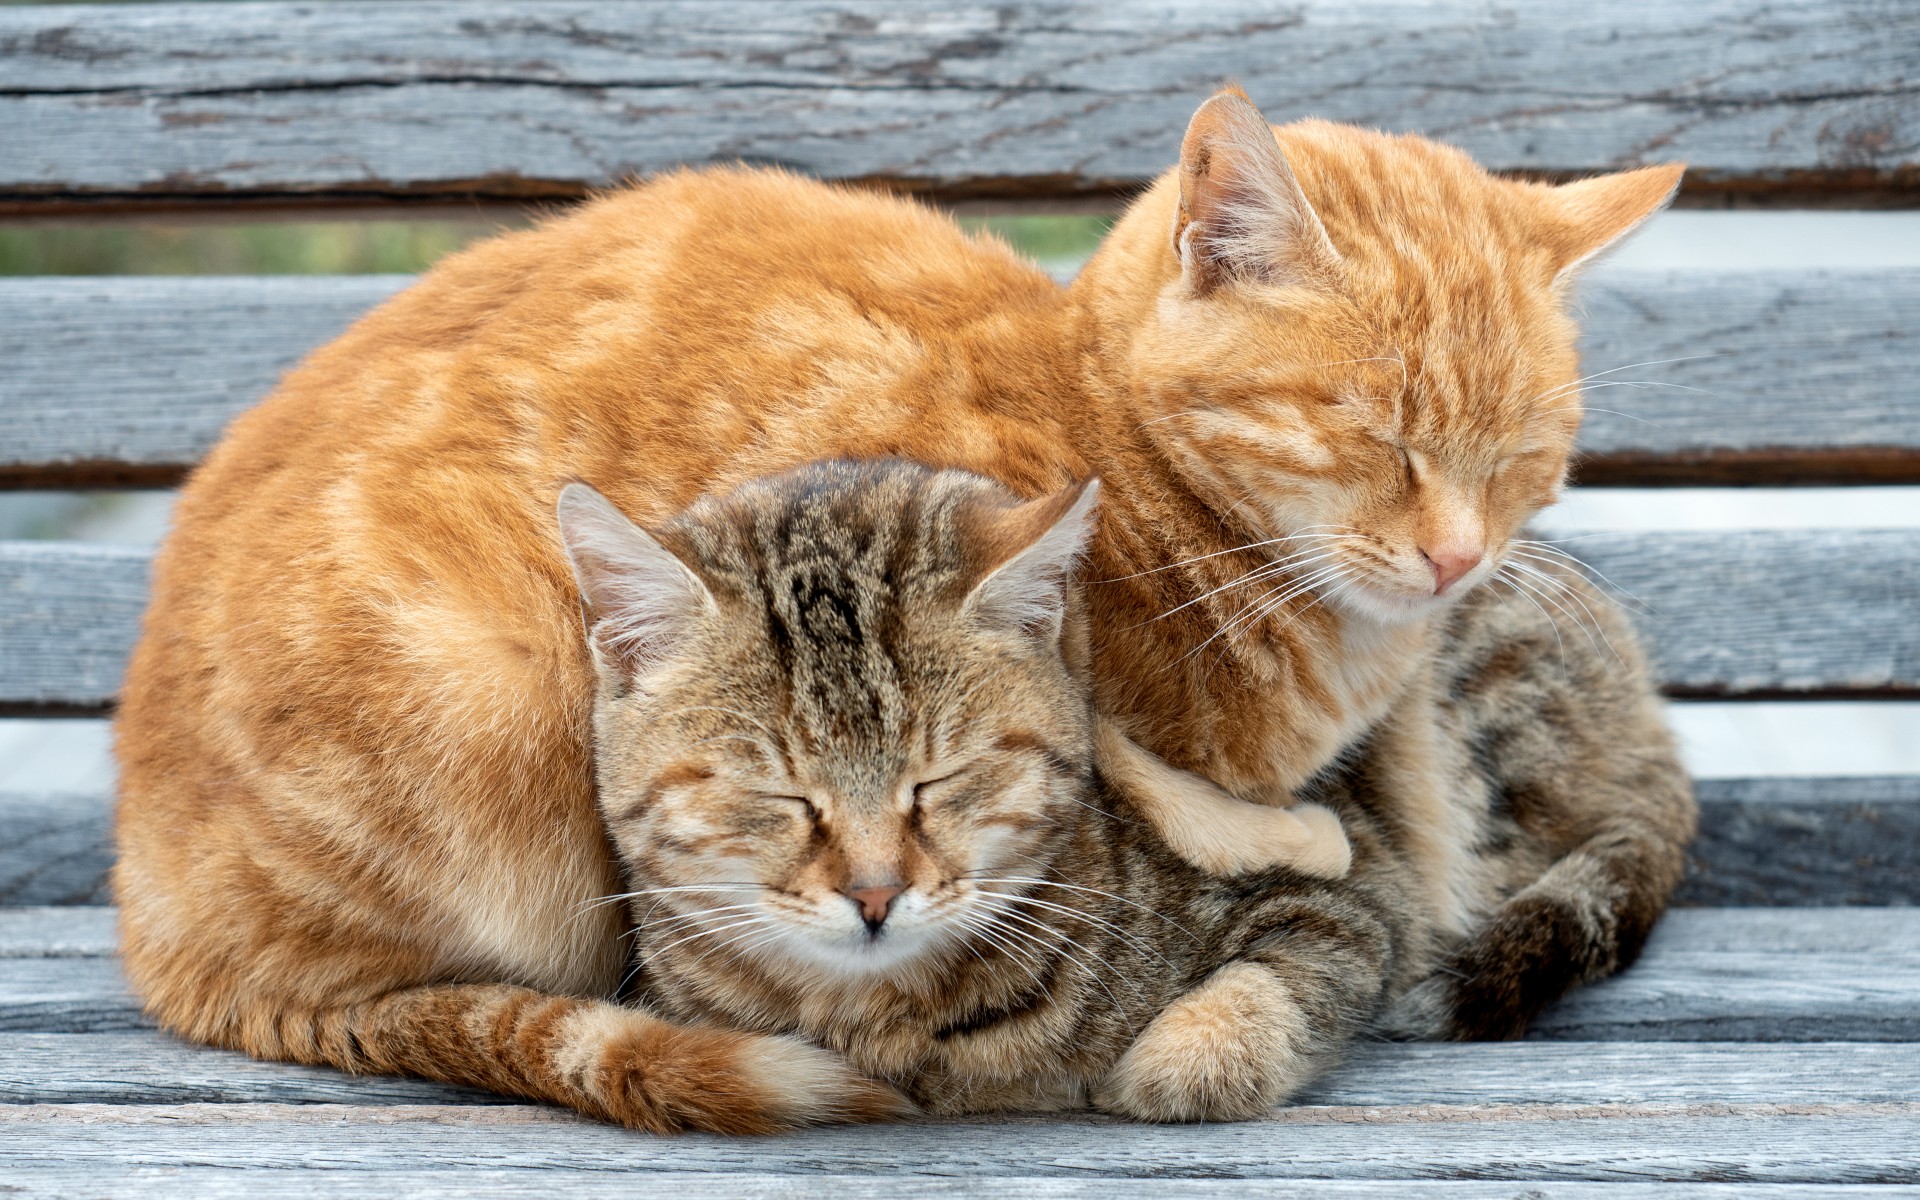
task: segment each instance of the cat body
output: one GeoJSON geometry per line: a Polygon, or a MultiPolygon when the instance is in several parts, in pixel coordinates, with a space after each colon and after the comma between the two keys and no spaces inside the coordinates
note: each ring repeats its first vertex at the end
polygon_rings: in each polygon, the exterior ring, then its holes
{"type": "MultiPolygon", "coordinates": [[[[647,1128],[750,1128],[891,1111],[883,1092],[845,1107],[728,1107],[727,1074],[835,1073],[798,1044],[726,1037],[706,1046],[714,1107],[664,1111],[608,1082],[553,1075],[656,1037],[655,1027],[608,1005],[624,966],[618,914],[592,901],[620,890],[620,870],[593,802],[593,666],[577,635],[579,597],[552,531],[552,504],[566,479],[586,479],[641,525],[662,523],[699,496],[822,458],[899,458],[975,471],[1031,497],[1098,474],[1109,497],[1083,566],[1092,688],[1100,712],[1158,757],[1247,799],[1283,803],[1370,725],[1409,748],[1397,771],[1427,907],[1456,938],[1528,879],[1479,854],[1477,817],[1450,806],[1443,769],[1411,756],[1447,751],[1438,710],[1410,687],[1435,667],[1435,631],[1480,596],[1506,530],[1557,486],[1576,418],[1571,327],[1559,313],[1563,271],[1656,207],[1673,178],[1640,172],[1557,189],[1491,180],[1460,155],[1420,141],[1308,123],[1236,152],[1197,118],[1181,168],[1141,200],[1072,289],[918,206],[750,169],[674,174],[452,257],[291,372],[272,396],[236,421],[181,494],[123,693],[117,877],[126,970],[153,1014],[182,1035],[268,1057],[433,1076],[550,1098],[647,1128]],[[1315,189],[1316,218],[1294,191],[1255,188],[1255,208],[1220,204],[1289,167],[1315,189]],[[1405,210],[1404,254],[1361,252],[1367,229],[1405,210]],[[1381,539],[1322,543],[1326,524],[1382,523],[1381,539]],[[1323,219],[1344,253],[1338,268],[1301,238],[1323,219]],[[1431,343],[1413,345],[1424,321],[1458,308],[1431,343]],[[1470,488],[1441,452],[1457,444],[1470,488]],[[1487,565],[1467,567],[1478,527],[1487,565]]],[[[1581,913],[1623,903],[1626,957],[1678,876],[1685,798],[1594,870],[1638,881],[1580,897],[1581,913]]],[[[1587,781],[1516,816],[1549,863],[1574,852],[1589,790],[1587,781]]],[[[1564,988],[1614,950],[1537,964],[1564,988]]],[[[1430,1025],[1454,1030],[1450,996],[1435,997],[1430,1025]]],[[[1532,1009],[1508,1006],[1493,1027],[1523,1023],[1532,1009]]],[[[1537,982],[1484,1000],[1547,994],[1537,982]]]]}

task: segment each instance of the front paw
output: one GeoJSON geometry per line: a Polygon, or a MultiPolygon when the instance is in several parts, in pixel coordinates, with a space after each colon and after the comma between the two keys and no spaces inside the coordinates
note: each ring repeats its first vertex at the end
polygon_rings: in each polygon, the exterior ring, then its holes
{"type": "Polygon", "coordinates": [[[1297,1091],[1310,1077],[1307,1021],[1283,985],[1267,968],[1239,961],[1226,966],[1169,1006],[1141,1033],[1092,1095],[1095,1106],[1117,1115],[1154,1122],[1245,1120],[1261,1115],[1297,1091]]]}

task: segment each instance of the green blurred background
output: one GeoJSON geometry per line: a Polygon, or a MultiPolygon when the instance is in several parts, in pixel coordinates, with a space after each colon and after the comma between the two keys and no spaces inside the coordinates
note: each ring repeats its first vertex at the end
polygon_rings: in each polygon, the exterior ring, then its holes
{"type": "MultiPolygon", "coordinates": [[[[334,221],[101,225],[31,225],[0,229],[0,275],[146,275],[414,273],[471,241],[526,223],[522,221],[476,217],[420,220],[380,219],[334,221]]],[[[1112,221],[1106,216],[962,217],[963,227],[993,230],[1050,271],[1069,271],[1090,253],[1112,221]]]]}

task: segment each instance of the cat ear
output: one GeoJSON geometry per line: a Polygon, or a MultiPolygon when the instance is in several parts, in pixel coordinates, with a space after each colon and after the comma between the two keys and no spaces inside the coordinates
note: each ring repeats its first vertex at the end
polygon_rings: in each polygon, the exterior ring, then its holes
{"type": "Polygon", "coordinates": [[[1264,117],[1236,86],[1217,93],[1198,108],[1182,141],[1179,171],[1179,204],[1173,230],[1174,247],[1193,292],[1202,295],[1234,279],[1254,279],[1282,285],[1316,282],[1336,269],[1341,259],[1297,181],[1264,117]]]}
{"type": "Polygon", "coordinates": [[[614,668],[629,680],[646,670],[670,650],[691,622],[714,605],[708,589],[678,557],[633,523],[595,489],[583,483],[571,483],[562,490],[557,507],[559,525],[587,613],[590,643],[601,669],[614,668]]]}
{"type": "Polygon", "coordinates": [[[1547,241],[1554,254],[1556,277],[1564,277],[1614,245],[1667,205],[1676,193],[1685,169],[1684,164],[1668,164],[1601,176],[1552,188],[1547,193],[1547,241]]]}
{"type": "Polygon", "coordinates": [[[1097,479],[1090,478],[1056,493],[1017,506],[989,518],[980,534],[988,573],[970,592],[964,606],[993,625],[1031,631],[1053,640],[1059,637],[1065,613],[1067,579],[1092,533],[1100,489],[1097,479]]]}

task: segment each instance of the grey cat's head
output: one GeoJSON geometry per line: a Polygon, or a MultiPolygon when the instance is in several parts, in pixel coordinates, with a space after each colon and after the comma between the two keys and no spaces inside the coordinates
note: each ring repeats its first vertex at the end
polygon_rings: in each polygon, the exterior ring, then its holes
{"type": "Polygon", "coordinates": [[[600,688],[595,709],[600,806],[620,851],[643,886],[660,889],[655,916],[788,969],[807,967],[844,977],[897,968],[963,945],[986,900],[985,882],[1045,862],[1090,776],[1090,710],[1085,677],[1070,665],[1075,634],[1068,601],[1070,569],[1091,528],[1097,489],[1091,482],[1026,504],[980,476],[890,462],[819,464],[702,500],[650,535],[585,484],[570,485],[560,497],[559,521],[586,607],[600,688]]]}

